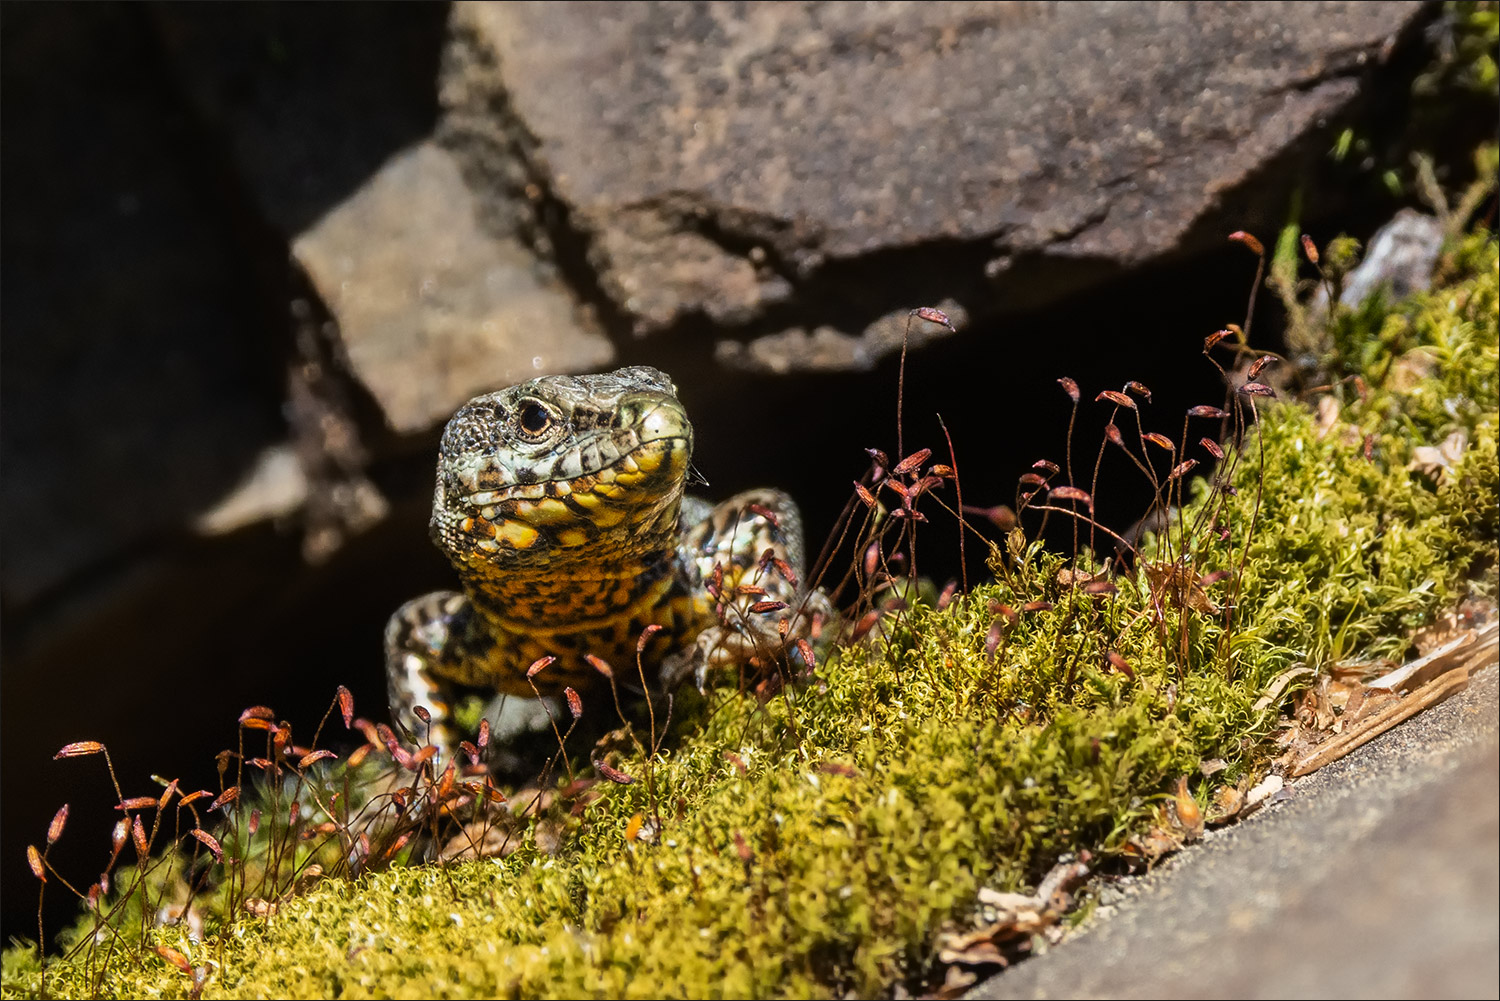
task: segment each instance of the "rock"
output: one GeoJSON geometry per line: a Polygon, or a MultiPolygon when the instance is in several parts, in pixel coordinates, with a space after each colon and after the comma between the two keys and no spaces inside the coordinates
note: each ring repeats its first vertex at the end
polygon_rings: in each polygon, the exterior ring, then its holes
{"type": "MultiPolygon", "coordinates": [[[[904,338],[909,348],[916,348],[951,332],[946,327],[914,318],[908,310],[898,310],[877,319],[856,336],[844,333],[831,326],[819,326],[810,333],[802,328],[793,328],[778,334],[762,336],[748,343],[727,339],[718,341],[715,346],[715,358],[727,367],[778,374],[794,371],[839,370],[870,370],[882,356],[900,350],[904,338]]],[[[956,329],[968,325],[967,310],[950,298],[939,304],[938,308],[945,313],[956,329]]]]}
{"type": "Polygon", "coordinates": [[[851,4],[630,5],[467,4],[455,9],[443,92],[448,122],[492,122],[459,130],[470,177],[491,177],[483,199],[515,205],[527,183],[566,207],[565,221],[552,227],[583,242],[600,291],[638,334],[654,333],[709,319],[721,334],[768,341],[719,348],[720,359],[774,371],[830,365],[861,367],[891,344],[857,346],[851,339],[885,313],[952,297],[976,320],[1058,300],[1123,267],[1202,248],[1244,222],[1240,204],[1231,226],[1223,214],[1252,180],[1299,151],[1306,139],[1351,105],[1365,74],[1422,15],[1420,4],[1326,2],[1233,8],[1174,3],[1113,5],[851,4]],[[922,266],[926,255],[944,257],[944,267],[922,266]]]}
{"type": "Polygon", "coordinates": [[[612,345],[581,313],[555,274],[514,239],[487,234],[477,225],[475,201],[448,152],[432,143],[422,143],[391,158],[369,182],[293,241],[292,252],[333,314],[351,371],[373,395],[389,425],[399,433],[417,433],[442,422],[473,395],[543,374],[584,371],[608,364],[614,357],[612,345]]]}
{"type": "Polygon", "coordinates": [[[279,444],[264,450],[246,477],[226,496],[194,520],[194,528],[200,534],[210,536],[227,534],[258,522],[290,515],[305,503],[308,493],[308,481],[294,449],[288,444],[279,444]]]}
{"type": "MultiPolygon", "coordinates": [[[[1371,238],[1368,250],[1360,264],[1346,276],[1340,300],[1346,306],[1357,308],[1372,294],[1381,290],[1388,302],[1396,302],[1415,292],[1424,291],[1430,286],[1444,238],[1443,225],[1439,219],[1408,208],[1400,211],[1371,238]]],[[[1321,289],[1314,306],[1326,309],[1326,291],[1321,289]]]]}
{"type": "Polygon", "coordinates": [[[1220,837],[1187,850],[1146,876],[1129,880],[1117,914],[1086,922],[1063,944],[980,983],[966,996],[975,999],[1223,997],[1492,997],[1497,990],[1500,884],[1496,670],[1492,667],[1475,673],[1470,689],[1398,726],[1337,763],[1291,785],[1296,795],[1220,832],[1220,837]]]}

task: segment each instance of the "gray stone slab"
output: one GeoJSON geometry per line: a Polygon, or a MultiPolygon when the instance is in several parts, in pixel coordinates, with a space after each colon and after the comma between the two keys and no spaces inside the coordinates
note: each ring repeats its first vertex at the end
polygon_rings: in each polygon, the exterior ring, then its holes
{"type": "Polygon", "coordinates": [[[1491,667],[1475,676],[1469,689],[1290,787],[1291,797],[1181,853],[1157,871],[1126,886],[1124,899],[1071,940],[980,985],[969,995],[978,998],[1267,998],[1496,997],[1500,987],[1500,746],[1497,735],[1497,670],[1491,667]]]}

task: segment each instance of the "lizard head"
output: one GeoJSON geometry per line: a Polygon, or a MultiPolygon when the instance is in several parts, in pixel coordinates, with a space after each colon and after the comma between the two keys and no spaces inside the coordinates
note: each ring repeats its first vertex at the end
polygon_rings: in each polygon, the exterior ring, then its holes
{"type": "Polygon", "coordinates": [[[532,566],[572,560],[606,560],[612,555],[638,555],[674,548],[678,513],[692,453],[693,429],[667,375],[656,369],[637,365],[601,375],[544,377],[470,400],[447,424],[441,440],[431,528],[434,542],[461,571],[532,566]]]}

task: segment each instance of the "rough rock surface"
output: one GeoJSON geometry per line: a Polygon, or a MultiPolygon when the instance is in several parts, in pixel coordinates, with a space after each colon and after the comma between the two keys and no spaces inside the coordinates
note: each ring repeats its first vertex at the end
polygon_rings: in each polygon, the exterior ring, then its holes
{"type": "Polygon", "coordinates": [[[388,424],[399,433],[420,432],[445,421],[461,403],[474,395],[544,374],[590,370],[607,365],[615,355],[610,341],[582,316],[574,301],[547,266],[512,238],[489,235],[478,226],[475,200],[446,149],[424,142],[389,159],[368,183],[294,240],[292,251],[337,321],[344,352],[353,371],[376,400],[388,424]]]}
{"type": "MultiPolygon", "coordinates": [[[[526,177],[569,208],[569,224],[585,237],[600,289],[640,334],[698,319],[750,336],[818,326],[795,316],[839,303],[833,329],[853,337],[891,309],[953,297],[975,318],[1044,303],[1084,287],[1103,273],[1223,239],[1211,221],[1235,192],[1354,101],[1362,74],[1420,14],[1420,4],[1322,2],[1251,4],[820,4],[814,3],[566,5],[535,3],[465,5],[456,9],[445,91],[450,117],[495,120],[494,107],[507,108],[506,134],[470,146],[473,157],[520,157],[526,177]],[[838,280],[840,265],[884,258],[876,288],[856,298],[838,280]],[[934,248],[962,251],[950,267],[925,268],[907,257],[934,248]]],[[[720,358],[760,369],[829,364],[828,335],[804,331],[756,351],[721,350],[720,358]]],[[[860,352],[846,351],[848,365],[864,364],[860,352]]]]}
{"type": "Polygon", "coordinates": [[[1497,671],[1492,667],[1474,676],[1468,690],[1389,732],[1346,758],[1290,786],[1290,798],[1190,849],[1134,886],[1079,937],[976,986],[970,998],[1057,998],[1494,997],[1500,982],[1500,750],[1496,733],[1497,671]]]}

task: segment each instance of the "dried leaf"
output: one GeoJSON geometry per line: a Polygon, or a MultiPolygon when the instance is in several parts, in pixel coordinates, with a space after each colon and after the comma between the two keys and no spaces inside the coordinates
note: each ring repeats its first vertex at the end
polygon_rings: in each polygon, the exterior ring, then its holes
{"type": "Polygon", "coordinates": [[[1309,261],[1315,265],[1319,263],[1319,254],[1316,246],[1308,235],[1304,233],[1300,238],[1302,248],[1309,261]]]}
{"type": "Polygon", "coordinates": [[[1245,796],[1243,810],[1248,811],[1254,808],[1264,801],[1281,792],[1285,785],[1284,779],[1279,775],[1272,774],[1266,776],[1263,780],[1252,788],[1245,796]]]}
{"type": "Polygon", "coordinates": [[[653,623],[645,626],[638,638],[637,643],[637,655],[639,656],[643,654],[647,645],[656,634],[662,631],[664,627],[659,624],[653,623]]]}
{"type": "Polygon", "coordinates": [[[1069,486],[1060,486],[1052,488],[1049,492],[1049,499],[1062,500],[1072,500],[1085,504],[1091,512],[1093,508],[1092,497],[1088,492],[1078,488],[1069,486]]]}
{"type": "MultiPolygon", "coordinates": [[[[278,911],[279,907],[277,903],[261,898],[248,898],[244,904],[245,910],[254,917],[265,918],[272,916],[278,911]]],[[[366,847],[363,854],[368,855],[368,847],[366,847]]]]}
{"type": "Polygon", "coordinates": [[[1188,790],[1186,777],[1179,777],[1174,793],[1173,804],[1178,822],[1187,841],[1191,842],[1201,838],[1204,828],[1202,812],[1188,790]]]}
{"type": "Polygon", "coordinates": [[[57,842],[63,833],[69,814],[69,804],[64,804],[58,809],[49,825],[47,836],[47,843],[49,847],[57,842]]]}
{"type": "Polygon", "coordinates": [[[1360,720],[1358,724],[1336,737],[1321,744],[1295,762],[1290,771],[1291,777],[1302,777],[1346,755],[1397,724],[1418,713],[1445,700],[1468,686],[1469,670],[1459,669],[1440,676],[1377,712],[1360,720]]]}
{"type": "Polygon", "coordinates": [[[1204,592],[1192,568],[1183,562],[1166,563],[1148,562],[1142,565],[1154,594],[1168,599],[1174,607],[1186,607],[1203,614],[1218,616],[1222,612],[1204,592]]]}
{"type": "Polygon", "coordinates": [[[1478,632],[1466,631],[1426,655],[1368,682],[1370,692],[1398,692],[1412,690],[1451,670],[1469,666],[1467,662],[1473,651],[1491,656],[1500,641],[1500,623],[1491,623],[1478,632]]]}
{"type": "Polygon", "coordinates": [[[892,471],[893,476],[904,476],[916,470],[931,457],[932,451],[928,448],[923,448],[902,460],[892,471]]]}
{"type": "Polygon", "coordinates": [[[1263,355],[1251,364],[1247,372],[1247,379],[1252,380],[1256,380],[1264,368],[1268,365],[1280,361],[1275,355],[1263,355]]]}
{"type": "Polygon", "coordinates": [[[222,862],[223,854],[220,843],[210,834],[197,828],[193,828],[187,833],[205,845],[210,851],[217,861],[222,862]]]}
{"type": "Polygon", "coordinates": [[[635,779],[601,760],[595,759],[592,763],[598,772],[612,782],[619,784],[632,784],[635,779]]]}
{"type": "Polygon", "coordinates": [[[1120,654],[1116,651],[1110,650],[1104,655],[1109,666],[1129,679],[1134,680],[1134,673],[1128,661],[1120,654]]]}
{"type": "Polygon", "coordinates": [[[942,325],[953,331],[954,327],[949,318],[944,312],[934,307],[919,307],[913,310],[911,314],[926,321],[942,325]]]}
{"type": "Polygon", "coordinates": [[[1229,235],[1228,239],[1235,242],[1239,242],[1258,255],[1264,255],[1264,248],[1260,241],[1250,233],[1243,231],[1236,231],[1229,235]]]}
{"type": "Polygon", "coordinates": [[[183,954],[177,950],[165,945],[157,945],[152,948],[158,956],[179,969],[182,973],[191,975],[192,971],[192,965],[183,954]]]}
{"type": "Polygon", "coordinates": [[[55,760],[98,753],[105,751],[105,745],[96,741],[80,741],[65,745],[53,756],[55,760]]]}
{"type": "Polygon", "coordinates": [[[1173,467],[1169,474],[1168,479],[1173,480],[1180,478],[1193,470],[1198,464],[1198,460],[1189,458],[1173,467]]]}
{"type": "Polygon", "coordinates": [[[1144,439],[1158,447],[1170,452],[1175,452],[1175,445],[1170,439],[1159,433],[1152,432],[1144,434],[1144,439]]]}

